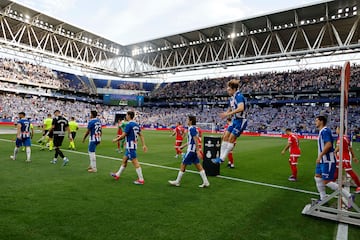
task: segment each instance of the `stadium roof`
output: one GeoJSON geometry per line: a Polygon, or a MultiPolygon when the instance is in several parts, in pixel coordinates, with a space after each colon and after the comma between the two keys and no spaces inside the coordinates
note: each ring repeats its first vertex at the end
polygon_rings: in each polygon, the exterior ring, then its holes
{"type": "Polygon", "coordinates": [[[229,66],[278,60],[282,58],[315,57],[322,53],[334,54],[336,52],[343,54],[345,50],[358,51],[359,45],[359,16],[358,12],[359,0],[343,0],[341,1],[322,1],[318,3],[263,15],[228,23],[146,41],[125,46],[132,52],[134,58],[138,60],[162,69],[175,69],[182,66],[186,69],[196,69],[216,67],[220,64],[229,66]]]}
{"type": "Polygon", "coordinates": [[[341,54],[359,51],[359,19],[358,8],[360,0],[348,0],[322,1],[318,3],[278,12],[271,13],[237,21],[177,34],[124,46],[112,41],[8,0],[1,0],[0,5],[0,12],[1,16],[0,45],[39,56],[43,59],[56,59],[61,62],[88,69],[95,72],[124,77],[141,77],[166,73],[232,66],[273,61],[321,56],[325,54],[341,54]]]}
{"type": "MultiPolygon", "coordinates": [[[[9,25],[13,27],[17,25],[19,27],[19,20],[34,24],[37,28],[32,29],[37,32],[42,33],[50,31],[57,32],[65,37],[69,37],[76,38],[85,43],[91,43],[101,48],[107,49],[103,46],[108,46],[109,49],[111,46],[115,48],[122,48],[122,46],[115,42],[98,35],[92,33],[70,24],[54,18],[37,11],[8,0],[0,0],[0,7],[1,15],[9,16],[9,25]]],[[[23,41],[30,45],[30,42],[26,42],[25,40],[31,40],[28,38],[23,41]]]]}

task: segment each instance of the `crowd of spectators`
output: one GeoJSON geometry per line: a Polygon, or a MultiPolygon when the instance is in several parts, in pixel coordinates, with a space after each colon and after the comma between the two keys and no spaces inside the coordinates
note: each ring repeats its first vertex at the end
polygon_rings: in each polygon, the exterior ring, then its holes
{"type": "MultiPolygon", "coordinates": [[[[103,124],[113,124],[115,114],[125,108],[118,106],[110,106],[56,98],[54,93],[74,86],[69,78],[59,76],[49,68],[25,62],[2,58],[0,62],[0,111],[0,119],[14,120],[20,110],[25,111],[34,122],[40,123],[47,113],[52,113],[55,109],[59,109],[68,117],[75,117],[79,123],[88,123],[90,109],[96,109],[100,114],[103,124]]],[[[225,84],[231,78],[241,79],[241,90],[253,97],[263,92],[297,92],[339,89],[341,67],[332,67],[331,68],[309,69],[296,71],[259,73],[240,76],[229,76],[221,78],[169,83],[165,84],[151,92],[149,98],[154,100],[169,101],[181,103],[183,101],[203,101],[208,98],[215,102],[227,100],[225,84]]],[[[313,120],[315,116],[324,112],[330,117],[329,124],[333,129],[339,124],[339,107],[324,107],[320,105],[305,105],[261,106],[253,104],[248,108],[248,131],[281,131],[288,126],[297,131],[312,133],[316,131],[313,120]]],[[[157,127],[168,127],[179,121],[184,121],[189,114],[197,116],[198,122],[215,124],[217,129],[221,129],[224,123],[217,114],[225,110],[221,106],[214,104],[208,105],[204,104],[187,107],[145,107],[136,109],[139,122],[143,125],[157,127]]],[[[360,126],[360,106],[349,106],[349,121],[350,129],[354,130],[360,126]]],[[[358,81],[360,73],[360,67],[353,65],[351,77],[356,80],[350,81],[350,88],[360,88],[360,81],[358,81]]],[[[136,90],[140,88],[139,84],[122,82],[118,88],[136,90]]],[[[78,80],[77,85],[81,88],[78,80]]]]}
{"type": "MultiPolygon", "coordinates": [[[[47,113],[53,113],[56,109],[60,109],[65,116],[69,118],[74,116],[79,123],[86,124],[89,119],[90,110],[97,110],[100,114],[100,118],[103,124],[109,125],[113,125],[116,112],[126,111],[126,107],[114,106],[109,106],[73,101],[65,101],[45,97],[29,96],[25,97],[14,94],[4,93],[0,95],[0,119],[6,119],[10,121],[15,121],[19,111],[25,111],[34,123],[40,124],[47,113]]],[[[339,107],[305,106],[301,106],[261,107],[253,104],[247,111],[248,126],[247,131],[266,132],[282,132],[285,128],[289,127],[298,132],[315,133],[316,129],[314,123],[315,116],[322,114],[326,114],[329,118],[329,122],[328,126],[334,130],[339,124],[339,115],[340,111],[339,107]]],[[[198,123],[206,123],[213,124],[217,130],[221,130],[226,121],[219,118],[219,113],[226,109],[219,107],[206,107],[196,106],[191,108],[179,108],[175,107],[171,108],[136,108],[137,115],[137,119],[143,126],[154,127],[168,127],[173,126],[176,122],[181,121],[186,125],[186,117],[189,115],[196,115],[198,123]]],[[[349,130],[354,131],[360,126],[360,106],[353,105],[348,107],[349,130]]]]}
{"type": "Polygon", "coordinates": [[[143,87],[142,89],[139,83],[127,82],[123,82],[117,85],[118,87],[118,89],[133,90],[143,90],[143,87]]]}
{"type": "MultiPolygon", "coordinates": [[[[170,99],[185,97],[197,97],[220,96],[226,94],[225,86],[227,81],[232,78],[239,79],[241,84],[241,91],[248,94],[265,93],[277,92],[278,93],[289,93],[309,91],[328,90],[338,90],[340,87],[340,82],[341,66],[335,66],[330,68],[308,69],[295,71],[277,72],[264,72],[239,76],[231,76],[220,78],[206,79],[191,81],[168,83],[150,93],[148,98],[153,99],[159,98],[170,99]]],[[[360,81],[356,81],[360,78],[360,66],[353,65],[351,75],[350,88],[360,88],[360,81]]]]}
{"type": "Polygon", "coordinates": [[[31,63],[27,62],[19,61],[12,59],[0,58],[0,77],[1,77],[7,80],[12,80],[23,84],[45,86],[50,88],[63,89],[67,89],[69,82],[65,80],[66,81],[58,81],[57,77],[52,71],[52,70],[44,66],[39,65],[35,65],[31,63]]]}
{"type": "Polygon", "coordinates": [[[49,113],[53,114],[54,111],[58,109],[68,118],[75,117],[77,122],[85,124],[88,122],[91,110],[97,110],[101,115],[101,121],[105,124],[113,124],[114,117],[108,109],[112,108],[108,106],[77,101],[66,101],[58,99],[31,95],[27,95],[23,96],[12,93],[2,93],[0,96],[0,119],[14,122],[17,118],[18,112],[23,111],[25,112],[27,117],[31,119],[35,124],[41,124],[46,115],[49,113]]]}
{"type": "Polygon", "coordinates": [[[28,62],[15,60],[15,59],[0,58],[0,77],[2,81],[13,82],[21,85],[30,86],[34,86],[56,90],[79,91],[86,92],[90,93],[90,88],[80,81],[73,81],[70,79],[63,76],[57,72],[45,66],[35,64],[28,62]]]}

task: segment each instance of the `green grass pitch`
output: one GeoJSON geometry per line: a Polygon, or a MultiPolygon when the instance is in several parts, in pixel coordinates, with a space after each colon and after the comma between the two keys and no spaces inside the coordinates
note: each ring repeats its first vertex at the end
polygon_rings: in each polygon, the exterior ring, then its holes
{"type": "MultiPolygon", "coordinates": [[[[176,179],[181,159],[174,159],[174,138],[170,136],[170,132],[152,131],[144,131],[145,139],[149,149],[147,154],[138,149],[138,157],[141,162],[146,185],[138,186],[132,183],[136,178],[134,167],[130,163],[118,182],[109,177],[109,172],[119,169],[122,154],[115,152],[116,144],[110,142],[116,134],[116,129],[104,129],[103,140],[97,149],[98,173],[90,173],[86,171],[89,161],[87,153],[87,143],[80,143],[85,129],[81,129],[78,133],[76,140],[77,151],[67,151],[68,141],[64,141],[63,148],[70,161],[69,166],[61,167],[61,160],[55,165],[49,163],[55,152],[40,151],[35,141],[40,138],[40,132],[33,138],[32,163],[25,163],[25,153],[20,152],[16,161],[9,160],[13,151],[15,134],[0,135],[0,239],[27,239],[41,240],[56,239],[120,239],[165,240],[194,239],[200,240],[237,239],[270,239],[310,239],[325,240],[334,239],[337,227],[337,222],[302,215],[301,211],[311,198],[318,197],[313,177],[317,148],[315,140],[304,140],[300,141],[302,152],[298,167],[299,182],[289,182],[287,179],[290,174],[288,163],[288,154],[280,155],[287,139],[258,137],[240,137],[234,151],[236,169],[227,169],[225,164],[221,166],[221,175],[228,178],[208,177],[211,185],[208,189],[198,189],[201,179],[192,165],[185,174],[180,188],[171,186],[166,181],[176,179]]],[[[349,225],[349,239],[358,239],[360,235],[360,228],[349,225]]],[[[354,144],[355,153],[360,157],[360,144],[354,144]]],[[[359,164],[354,164],[354,169],[360,174],[359,164]]]]}

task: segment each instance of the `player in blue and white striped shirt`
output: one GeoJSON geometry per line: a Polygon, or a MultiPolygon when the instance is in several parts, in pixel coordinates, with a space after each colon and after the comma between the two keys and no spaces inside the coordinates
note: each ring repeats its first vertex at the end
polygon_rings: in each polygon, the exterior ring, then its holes
{"type": "Polygon", "coordinates": [[[138,174],[138,179],[134,181],[134,184],[140,185],[144,185],[144,180],[141,167],[137,158],[136,149],[137,151],[137,140],[139,136],[142,143],[144,153],[147,151],[147,146],[145,145],[145,141],[143,135],[142,135],[140,126],[134,121],[135,113],[132,111],[128,111],[125,117],[128,122],[122,135],[116,137],[112,142],[116,142],[124,138],[126,139],[126,149],[125,154],[122,161],[122,164],[119,169],[116,173],[109,173],[117,181],[120,177],[120,176],[127,166],[127,162],[130,160],[133,164],[136,170],[137,176],[138,174]]]}
{"type": "Polygon", "coordinates": [[[228,127],[225,132],[223,136],[223,140],[221,144],[220,153],[220,157],[211,160],[215,163],[220,163],[224,162],[224,161],[227,156],[229,152],[231,152],[237,139],[247,127],[247,122],[245,110],[246,110],[246,100],[242,93],[240,92],[239,87],[239,81],[235,79],[231,79],[227,84],[227,92],[230,97],[229,102],[229,107],[227,111],[220,113],[220,117],[224,119],[230,117],[232,118],[232,123],[228,127]]]}
{"type": "MultiPolygon", "coordinates": [[[[327,122],[327,118],[324,116],[317,116],[315,120],[315,126],[319,129],[318,142],[318,156],[316,160],[315,180],[317,188],[320,194],[320,200],[324,200],[326,196],[326,186],[335,191],[338,189],[338,185],[335,181],[334,175],[336,170],[336,161],[333,144],[334,141],[331,130],[326,126],[327,122]]],[[[351,207],[353,201],[355,196],[351,194],[343,188],[342,189],[343,194],[349,199],[348,207],[351,207]]]]}
{"type": "Polygon", "coordinates": [[[88,171],[89,173],[93,173],[97,172],[96,157],[96,147],[101,141],[102,131],[102,127],[101,122],[97,117],[97,112],[95,111],[91,111],[90,114],[91,119],[88,123],[87,130],[83,138],[83,142],[85,142],[86,137],[90,134],[89,141],[88,150],[90,161],[90,166],[88,167],[88,171]]]}
{"type": "Polygon", "coordinates": [[[198,144],[199,138],[199,134],[197,129],[195,125],[196,125],[196,117],[194,116],[189,116],[188,119],[188,142],[179,147],[181,149],[187,146],[187,151],[184,157],[180,166],[180,169],[178,173],[177,179],[173,181],[170,180],[168,181],[171,185],[176,186],[180,186],[181,179],[188,165],[194,164],[195,166],[198,170],[203,181],[203,182],[199,187],[203,188],[211,186],[206,176],[205,170],[203,168],[200,163],[199,157],[200,158],[202,157],[200,151],[198,144]]]}
{"type": "Polygon", "coordinates": [[[31,131],[30,126],[31,124],[29,120],[25,118],[25,112],[20,112],[18,115],[19,119],[17,123],[17,130],[16,141],[13,155],[9,157],[13,160],[16,160],[16,157],[20,147],[25,145],[26,150],[26,154],[27,158],[26,162],[31,162],[31,139],[33,135],[31,131]]]}

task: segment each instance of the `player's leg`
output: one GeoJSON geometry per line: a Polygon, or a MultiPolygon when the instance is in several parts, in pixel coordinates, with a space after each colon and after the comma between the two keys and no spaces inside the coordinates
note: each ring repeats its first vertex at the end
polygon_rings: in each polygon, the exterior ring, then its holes
{"type": "MultiPolygon", "coordinates": [[[[144,183],[144,178],[143,176],[141,167],[136,157],[134,158],[132,158],[132,164],[134,165],[138,178],[138,179],[134,181],[134,184],[141,185],[145,184],[144,183]]],[[[133,151],[135,151],[134,149],[133,151]]]]}
{"type": "Polygon", "coordinates": [[[225,132],[223,136],[223,137],[220,148],[220,157],[210,160],[214,163],[220,163],[224,162],[224,160],[228,154],[227,149],[229,142],[230,136],[233,129],[233,127],[231,124],[225,132]]]}
{"type": "Polygon", "coordinates": [[[180,166],[176,180],[171,180],[167,181],[170,182],[168,183],[174,186],[180,186],[181,180],[185,172],[186,168],[186,164],[185,164],[182,162],[180,166]]]}
{"type": "Polygon", "coordinates": [[[180,165],[180,167],[176,180],[170,180],[168,181],[171,185],[176,186],[180,186],[181,180],[186,170],[187,165],[191,165],[192,163],[191,157],[191,153],[186,153],[184,156],[180,165]]]}
{"type": "Polygon", "coordinates": [[[181,144],[182,146],[182,141],[177,141],[176,144],[176,152],[177,156],[182,154],[182,150],[180,148],[181,144]]]}
{"type": "Polygon", "coordinates": [[[326,188],[321,175],[322,174],[321,169],[321,164],[317,163],[319,164],[316,164],[315,175],[314,179],[316,184],[316,186],[320,195],[320,200],[323,200],[326,196],[326,188]]]}
{"type": "Polygon", "coordinates": [[[237,136],[233,134],[235,133],[234,132],[235,128],[230,135],[229,134],[228,141],[226,143],[224,149],[223,147],[223,151],[220,152],[220,158],[223,163],[224,160],[232,150],[234,148],[234,144],[236,140],[237,136]]]}
{"type": "Polygon", "coordinates": [[[121,163],[120,167],[117,172],[113,173],[115,172],[110,173],[111,176],[116,180],[118,180],[123,172],[124,172],[127,166],[127,161],[128,163],[129,158],[127,154],[127,149],[124,156],[123,155],[122,164],[121,163]]]}
{"type": "Polygon", "coordinates": [[[57,161],[58,156],[60,156],[63,160],[63,166],[66,166],[68,164],[69,160],[63,153],[60,148],[62,145],[62,141],[63,143],[64,136],[54,136],[54,141],[55,155],[54,159],[52,163],[56,163],[57,161]]]}
{"type": "Polygon", "coordinates": [[[205,171],[199,162],[194,164],[196,165],[195,166],[199,172],[201,177],[203,181],[204,182],[200,185],[198,186],[202,188],[206,187],[209,187],[210,185],[210,184],[207,178],[205,171]]]}
{"type": "Polygon", "coordinates": [[[72,141],[71,139],[69,143],[69,148],[73,150],[75,150],[75,142],[76,132],[71,132],[72,137],[72,141]]]}
{"type": "Polygon", "coordinates": [[[56,159],[57,161],[58,156],[59,156],[64,159],[65,157],[62,151],[61,151],[59,146],[56,146],[55,142],[54,144],[55,154],[54,161],[56,159]]]}
{"type": "Polygon", "coordinates": [[[52,151],[54,147],[54,136],[53,131],[49,131],[48,137],[49,137],[48,141],[49,145],[49,151],[52,151]]]}
{"type": "Polygon", "coordinates": [[[347,171],[345,172],[348,173],[351,177],[353,181],[354,181],[357,186],[356,191],[355,189],[355,193],[360,193],[360,181],[358,175],[352,170],[347,171]]]}
{"type": "Polygon", "coordinates": [[[44,131],[41,138],[37,140],[38,141],[36,142],[41,144],[44,140],[46,136],[46,133],[48,132],[44,131]]]}
{"type": "MultiPolygon", "coordinates": [[[[228,154],[234,147],[236,140],[241,134],[246,127],[247,125],[247,120],[245,119],[236,119],[238,120],[233,120],[232,125],[229,126],[223,140],[221,147],[220,155],[220,162],[223,162],[226,157],[228,154]]],[[[219,162],[219,161],[215,161],[215,162],[219,162]]]]}
{"type": "Polygon", "coordinates": [[[290,181],[297,181],[297,169],[298,157],[294,156],[290,156],[289,161],[289,163],[292,175],[287,179],[290,181]]]}
{"type": "MultiPolygon", "coordinates": [[[[326,164],[322,164],[322,177],[324,184],[325,185],[334,191],[338,189],[339,187],[338,182],[337,184],[334,180],[334,176],[336,168],[336,163],[324,163],[326,164]]],[[[351,207],[354,199],[354,196],[348,191],[344,188],[341,189],[343,195],[344,195],[349,199],[348,206],[349,207],[351,207]]]]}
{"type": "Polygon", "coordinates": [[[18,152],[19,152],[19,149],[22,144],[22,140],[21,140],[17,138],[16,137],[15,146],[13,151],[13,155],[9,157],[13,160],[16,160],[18,152]]]}
{"type": "Polygon", "coordinates": [[[231,151],[229,152],[227,158],[228,156],[228,167],[230,168],[234,168],[234,164],[233,151],[231,151]]]}
{"type": "Polygon", "coordinates": [[[25,146],[26,150],[26,162],[31,162],[31,142],[30,138],[28,138],[24,140],[23,145],[25,146]]]}
{"type": "Polygon", "coordinates": [[[88,170],[89,173],[95,173],[97,172],[96,155],[95,153],[97,144],[94,142],[89,142],[88,151],[90,162],[90,168],[88,170]]]}
{"type": "Polygon", "coordinates": [[[54,139],[49,137],[49,151],[52,151],[54,148],[54,139]]]}
{"type": "Polygon", "coordinates": [[[41,146],[40,150],[44,150],[46,147],[46,145],[48,141],[48,137],[49,136],[45,135],[40,143],[40,148],[41,146]]]}
{"type": "Polygon", "coordinates": [[[343,168],[345,169],[346,173],[350,175],[351,178],[357,186],[357,189],[356,187],[355,193],[360,193],[360,181],[358,176],[354,170],[352,168],[350,161],[346,161],[348,162],[343,162],[343,168]]]}
{"type": "Polygon", "coordinates": [[[176,140],[174,146],[175,151],[176,155],[175,154],[174,158],[178,158],[179,154],[179,146],[182,146],[180,145],[179,144],[178,140],[176,140]]]}

